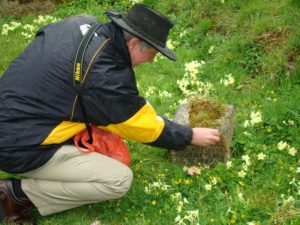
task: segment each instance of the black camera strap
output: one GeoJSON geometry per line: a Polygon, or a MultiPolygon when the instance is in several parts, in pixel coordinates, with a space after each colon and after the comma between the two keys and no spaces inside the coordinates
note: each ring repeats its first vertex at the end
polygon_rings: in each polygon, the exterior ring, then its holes
{"type": "Polygon", "coordinates": [[[81,109],[85,122],[86,127],[89,135],[89,141],[91,144],[93,140],[92,137],[91,123],[89,123],[86,110],[83,103],[82,96],[83,80],[84,78],[82,74],[83,70],[83,65],[85,53],[87,47],[90,41],[95,34],[95,31],[103,24],[99,23],[94,23],[89,29],[81,41],[79,46],[77,50],[74,66],[74,71],[73,75],[74,87],[76,91],[79,105],[81,109]]]}

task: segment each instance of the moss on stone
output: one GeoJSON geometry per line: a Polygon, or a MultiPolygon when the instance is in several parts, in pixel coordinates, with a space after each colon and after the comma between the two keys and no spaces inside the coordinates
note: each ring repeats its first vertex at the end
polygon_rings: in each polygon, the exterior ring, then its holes
{"type": "Polygon", "coordinates": [[[211,127],[215,128],[219,126],[220,126],[220,119],[224,116],[226,115],[228,109],[225,107],[220,103],[216,101],[208,99],[201,97],[196,97],[192,99],[191,99],[189,103],[189,108],[188,112],[189,116],[189,126],[192,127],[211,127]]]}

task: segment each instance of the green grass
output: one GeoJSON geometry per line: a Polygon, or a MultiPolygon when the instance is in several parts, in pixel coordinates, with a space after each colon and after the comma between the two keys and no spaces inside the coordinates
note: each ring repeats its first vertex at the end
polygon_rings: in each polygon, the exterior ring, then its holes
{"type": "MultiPolygon", "coordinates": [[[[144,0],[144,2],[158,9],[174,21],[175,25],[169,37],[176,47],[177,63],[163,58],[152,64],[146,64],[135,69],[141,95],[147,95],[151,86],[153,93],[147,98],[159,114],[172,118],[181,100],[188,98],[178,86],[177,81],[182,79],[185,73],[185,64],[194,60],[206,62],[196,75],[199,81],[212,83],[213,89],[208,93],[209,97],[226,104],[233,104],[235,108],[235,132],[231,148],[232,152],[232,168],[221,163],[212,168],[206,168],[202,165],[197,165],[201,170],[201,174],[190,176],[183,171],[182,167],[171,162],[169,151],[136,143],[129,142],[132,160],[132,167],[135,177],[132,187],[126,196],[119,200],[84,206],[46,217],[36,216],[42,225],[53,224],[90,224],[98,219],[104,224],[144,225],[176,224],[175,219],[179,214],[183,219],[190,211],[199,210],[199,217],[194,223],[184,219],[185,224],[246,224],[252,221],[258,224],[300,224],[300,103],[300,6],[297,0],[224,0],[190,0],[162,1],[144,0]],[[251,126],[244,127],[245,120],[250,121],[251,112],[260,112],[263,120],[251,126]],[[287,149],[280,151],[277,144],[283,140],[299,152],[292,156],[287,149]],[[178,212],[179,201],[175,201],[170,197],[176,193],[181,193],[181,202],[186,198],[188,202],[183,204],[182,210],[178,212]],[[219,82],[230,73],[234,78],[234,83],[227,86],[219,82]],[[169,185],[166,190],[151,187],[154,181],[169,185]],[[251,164],[245,169],[244,155],[249,155],[251,164]],[[258,153],[264,153],[266,159],[258,160],[258,153]],[[243,169],[247,175],[243,178],[238,175],[243,169]],[[160,97],[166,90],[171,96],[160,97]],[[205,188],[207,184],[212,184],[212,191],[205,188]],[[145,193],[145,187],[152,189],[149,193],[145,193]],[[179,36],[185,29],[186,35],[179,36]]],[[[50,15],[61,19],[73,14],[86,13],[94,14],[103,21],[108,21],[102,14],[107,9],[117,9],[125,12],[132,3],[126,0],[104,1],[78,0],[59,7],[50,15]]],[[[29,41],[23,39],[21,26],[7,35],[0,35],[0,74],[2,74],[15,57],[25,48],[29,41]]],[[[0,18],[0,30],[4,24],[17,21],[23,24],[31,23],[38,15],[30,15],[20,18],[0,18]]],[[[195,86],[191,85],[187,88],[195,95],[204,93],[196,91],[195,86]]],[[[1,172],[1,179],[12,175],[1,172]]],[[[42,24],[37,24],[36,29],[42,24]]]]}

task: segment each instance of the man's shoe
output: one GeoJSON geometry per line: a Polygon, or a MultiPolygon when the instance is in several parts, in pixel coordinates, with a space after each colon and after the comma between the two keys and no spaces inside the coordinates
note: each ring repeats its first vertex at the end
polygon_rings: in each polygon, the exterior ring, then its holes
{"type": "Polygon", "coordinates": [[[31,224],[35,225],[37,223],[36,222],[33,217],[32,218],[31,212],[34,206],[31,201],[27,198],[23,198],[19,200],[13,197],[11,182],[10,180],[0,180],[0,223],[1,221],[7,224],[31,224]]]}

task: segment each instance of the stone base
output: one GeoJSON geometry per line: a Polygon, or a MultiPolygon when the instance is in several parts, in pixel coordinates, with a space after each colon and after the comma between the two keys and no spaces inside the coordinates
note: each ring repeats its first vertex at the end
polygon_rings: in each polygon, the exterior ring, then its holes
{"type": "MultiPolygon", "coordinates": [[[[212,165],[218,162],[225,162],[229,160],[231,156],[230,146],[233,134],[234,126],[234,107],[231,105],[226,105],[227,111],[224,117],[220,118],[220,126],[216,127],[221,133],[221,139],[218,144],[207,147],[198,147],[191,145],[187,146],[184,151],[171,150],[171,157],[173,161],[183,165],[190,166],[195,165],[199,163],[207,165],[212,165]]],[[[184,125],[188,126],[189,122],[189,118],[188,112],[189,108],[188,104],[183,104],[177,111],[173,121],[178,123],[184,125]]]]}

